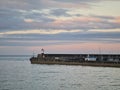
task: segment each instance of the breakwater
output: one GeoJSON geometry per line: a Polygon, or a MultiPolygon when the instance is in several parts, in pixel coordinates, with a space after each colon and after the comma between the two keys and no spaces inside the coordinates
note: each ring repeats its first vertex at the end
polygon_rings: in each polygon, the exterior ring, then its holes
{"type": "Polygon", "coordinates": [[[52,65],[50,64],[66,65],[75,65],[90,66],[96,66],[111,67],[120,67],[120,55],[118,54],[48,54],[40,53],[42,54],[38,54],[37,57],[34,57],[34,56],[30,58],[31,64],[48,64],[52,65]]]}

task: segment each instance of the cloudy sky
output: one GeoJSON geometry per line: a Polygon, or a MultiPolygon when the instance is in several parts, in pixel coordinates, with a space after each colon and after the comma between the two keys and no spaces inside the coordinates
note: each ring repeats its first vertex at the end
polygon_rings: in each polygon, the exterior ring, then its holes
{"type": "Polygon", "coordinates": [[[120,0],[0,0],[0,54],[27,54],[31,55],[34,50],[35,54],[40,53],[41,53],[41,48],[44,48],[46,53],[120,53],[120,0]]]}

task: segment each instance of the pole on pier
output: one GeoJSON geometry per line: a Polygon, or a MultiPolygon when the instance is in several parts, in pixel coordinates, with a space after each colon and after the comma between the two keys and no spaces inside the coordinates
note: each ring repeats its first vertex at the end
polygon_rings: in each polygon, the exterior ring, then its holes
{"type": "Polygon", "coordinates": [[[44,53],[44,49],[43,48],[41,49],[42,53],[44,53]]]}
{"type": "Polygon", "coordinates": [[[34,58],[34,54],[35,54],[33,50],[33,56],[34,58]]]}

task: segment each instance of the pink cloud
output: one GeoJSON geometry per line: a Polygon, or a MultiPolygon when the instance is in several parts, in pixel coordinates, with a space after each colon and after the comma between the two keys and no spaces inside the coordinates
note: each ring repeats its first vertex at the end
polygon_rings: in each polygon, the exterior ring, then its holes
{"type": "Polygon", "coordinates": [[[82,17],[78,17],[66,19],[56,19],[53,23],[52,21],[51,26],[55,26],[53,25],[58,26],[65,26],[69,25],[67,26],[71,25],[75,25],[75,26],[79,25],[80,27],[79,23],[80,24],[82,25],[90,22],[90,23],[94,22],[98,23],[96,22],[101,22],[102,20],[102,19],[94,17],[90,17],[89,15],[89,17],[85,16],[80,16],[82,17]]]}
{"type": "Polygon", "coordinates": [[[120,24],[120,16],[117,17],[112,21],[118,24],[120,24]]]}
{"type": "Polygon", "coordinates": [[[65,53],[63,54],[72,53],[76,53],[80,54],[85,53],[97,54],[98,52],[98,54],[102,53],[100,54],[105,53],[109,53],[111,54],[118,53],[116,54],[120,53],[120,43],[102,43],[93,42],[89,42],[85,43],[74,43],[68,44],[70,43],[55,45],[39,46],[26,46],[28,47],[22,46],[10,46],[12,47],[6,46],[0,46],[0,48],[2,52],[0,52],[0,54],[11,54],[15,55],[18,54],[29,55],[27,54],[32,55],[34,50],[35,55],[37,55],[39,53],[41,53],[41,48],[44,48],[45,49],[45,53],[55,53],[53,54],[62,53],[60,54],[65,53]]]}
{"type": "Polygon", "coordinates": [[[102,43],[92,42],[90,43],[78,43],[68,44],[54,45],[42,46],[38,47],[40,46],[36,47],[37,46],[33,47],[29,47],[29,49],[33,51],[33,50],[37,53],[35,54],[40,53],[41,53],[41,48],[44,48],[45,49],[45,53],[94,53],[92,54],[99,53],[97,54],[102,53],[111,53],[111,54],[115,53],[119,53],[120,48],[120,44],[116,43],[113,44],[112,42],[112,44],[108,43],[102,43]]]}

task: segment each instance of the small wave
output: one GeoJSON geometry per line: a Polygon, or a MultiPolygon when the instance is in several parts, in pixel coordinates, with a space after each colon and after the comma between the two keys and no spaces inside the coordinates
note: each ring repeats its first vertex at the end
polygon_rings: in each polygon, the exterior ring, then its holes
{"type": "Polygon", "coordinates": [[[9,81],[7,80],[0,80],[1,83],[5,83],[9,81]]]}
{"type": "Polygon", "coordinates": [[[61,73],[59,72],[49,71],[47,72],[39,72],[42,73],[61,73]]]}
{"type": "Polygon", "coordinates": [[[79,87],[83,85],[79,83],[77,84],[71,84],[72,87],[79,87]]]}
{"type": "Polygon", "coordinates": [[[114,85],[109,85],[112,86],[120,86],[120,84],[112,84],[114,85]]]}
{"type": "Polygon", "coordinates": [[[9,89],[1,89],[4,90],[11,90],[9,89]]]}
{"type": "Polygon", "coordinates": [[[60,79],[60,81],[65,81],[65,79],[60,79]]]}

